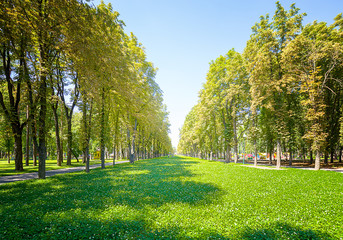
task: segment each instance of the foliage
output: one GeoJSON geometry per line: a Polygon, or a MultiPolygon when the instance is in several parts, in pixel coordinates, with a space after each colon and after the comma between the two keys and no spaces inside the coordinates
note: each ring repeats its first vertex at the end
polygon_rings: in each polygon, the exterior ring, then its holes
{"type": "MultiPolygon", "coordinates": [[[[172,151],[171,142],[168,136],[169,127],[168,114],[163,103],[162,92],[155,80],[156,69],[152,63],[147,61],[144,47],[133,34],[129,36],[124,33],[124,22],[119,19],[119,14],[110,4],[106,5],[103,1],[96,7],[88,5],[87,1],[72,0],[42,1],[15,1],[1,1],[0,30],[1,35],[0,96],[0,111],[2,115],[0,119],[2,126],[5,119],[11,125],[12,136],[15,140],[15,154],[16,170],[23,171],[22,156],[23,131],[26,126],[27,141],[39,152],[39,178],[45,178],[45,161],[48,153],[57,157],[57,164],[60,165],[63,159],[63,152],[67,150],[67,163],[70,164],[72,155],[79,155],[82,151],[84,163],[89,161],[89,149],[100,150],[103,162],[105,153],[126,152],[130,155],[135,154],[133,161],[147,156],[136,154],[138,147],[151,155],[159,156],[172,151]],[[74,114],[78,106],[83,117],[74,114]],[[98,143],[92,147],[90,143],[98,143]]],[[[29,154],[30,148],[26,147],[25,151],[29,154]]],[[[5,130],[1,128],[1,133],[5,134],[5,130]]]]}
{"type": "Polygon", "coordinates": [[[254,153],[257,165],[257,152],[266,152],[272,157],[277,150],[277,166],[281,166],[281,151],[289,153],[288,161],[291,166],[294,155],[305,157],[315,152],[316,157],[315,168],[320,169],[320,155],[324,155],[325,164],[330,153],[332,163],[335,158],[341,162],[342,150],[342,119],[343,93],[342,56],[343,52],[342,29],[342,14],[338,14],[333,25],[315,21],[304,27],[302,23],[305,13],[300,13],[293,3],[287,11],[280,3],[276,1],[276,11],[272,18],[268,14],[260,17],[260,21],[252,27],[252,34],[249,39],[242,55],[231,50],[225,56],[221,56],[211,63],[207,76],[207,80],[199,94],[199,101],[186,118],[180,133],[178,152],[192,156],[207,157],[208,153],[214,154],[230,161],[231,154],[230,150],[233,146],[236,157],[238,147],[241,154],[245,151],[246,139],[249,140],[247,153],[254,153]]]}

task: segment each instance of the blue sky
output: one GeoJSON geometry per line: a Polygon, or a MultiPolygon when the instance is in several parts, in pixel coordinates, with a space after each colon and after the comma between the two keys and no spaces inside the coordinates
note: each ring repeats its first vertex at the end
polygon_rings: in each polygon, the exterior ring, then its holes
{"type": "MultiPolygon", "coordinates": [[[[171,135],[173,146],[177,147],[179,131],[187,114],[196,103],[198,98],[198,93],[206,79],[206,74],[208,70],[210,61],[225,53],[232,48],[241,53],[251,34],[251,27],[258,21],[260,16],[268,13],[272,16],[275,11],[275,1],[271,0],[150,0],[104,0],[105,3],[111,3],[114,10],[119,12],[120,18],[126,25],[125,29],[127,33],[133,32],[146,49],[148,59],[159,69],[156,77],[156,81],[164,92],[164,102],[167,106],[171,125],[171,135]]],[[[343,11],[343,0],[308,0],[290,1],[279,1],[287,10],[294,1],[301,12],[307,13],[304,24],[317,20],[332,23],[335,16],[343,11]]],[[[96,5],[101,1],[92,2],[96,5]]]]}

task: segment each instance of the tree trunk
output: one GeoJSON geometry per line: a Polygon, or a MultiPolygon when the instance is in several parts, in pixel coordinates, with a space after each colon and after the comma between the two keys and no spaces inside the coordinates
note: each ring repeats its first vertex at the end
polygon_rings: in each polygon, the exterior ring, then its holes
{"type": "Polygon", "coordinates": [[[47,89],[46,82],[46,77],[43,72],[41,78],[41,82],[39,91],[40,93],[40,103],[39,101],[40,108],[38,121],[39,125],[39,138],[38,145],[39,163],[38,174],[38,178],[43,179],[45,179],[46,170],[45,169],[46,160],[47,156],[46,147],[46,114],[47,108],[46,93],[47,89]]]}
{"type": "Polygon", "coordinates": [[[52,108],[54,117],[55,127],[56,144],[57,156],[57,165],[60,167],[63,161],[63,149],[61,148],[61,144],[60,133],[58,117],[57,110],[57,105],[52,104],[52,108]]]}
{"type": "Polygon", "coordinates": [[[61,136],[60,142],[61,148],[61,156],[62,156],[61,160],[63,161],[61,161],[63,164],[64,158],[64,147],[63,134],[64,130],[63,119],[63,108],[61,108],[61,119],[60,123],[62,124],[60,124],[61,136]]]}
{"type": "Polygon", "coordinates": [[[135,122],[133,134],[132,141],[132,156],[134,162],[136,159],[136,143],[135,139],[136,141],[137,123],[137,118],[135,118],[135,122]]]}
{"type": "Polygon", "coordinates": [[[35,144],[35,142],[37,143],[37,141],[33,141],[32,149],[33,161],[33,166],[37,166],[38,159],[37,158],[37,144],[35,144]]]}
{"type": "Polygon", "coordinates": [[[333,163],[334,161],[334,149],[331,149],[330,158],[330,163],[333,163]]]}
{"type": "Polygon", "coordinates": [[[313,163],[313,152],[311,149],[310,154],[310,165],[314,164],[313,163]]]}
{"type": "Polygon", "coordinates": [[[86,147],[84,153],[86,155],[85,159],[86,165],[86,172],[89,172],[90,160],[89,153],[89,149],[90,148],[86,147]]]}
{"type": "Polygon", "coordinates": [[[100,133],[100,152],[101,164],[101,168],[104,169],[105,167],[105,92],[104,88],[102,88],[102,92],[101,97],[102,99],[101,104],[101,117],[100,128],[101,126],[100,133]]]}
{"type": "Polygon", "coordinates": [[[11,155],[10,150],[7,152],[7,156],[8,164],[10,164],[11,159],[11,155]]]}
{"type": "Polygon", "coordinates": [[[233,118],[233,123],[234,139],[234,162],[237,163],[238,161],[238,147],[237,132],[237,128],[236,117],[233,118]]]}
{"type": "Polygon", "coordinates": [[[327,165],[328,163],[328,153],[325,149],[324,158],[324,164],[327,165]]]}
{"type": "Polygon", "coordinates": [[[71,114],[67,116],[67,165],[71,165],[72,151],[72,114],[71,114]]]}
{"type": "Polygon", "coordinates": [[[18,171],[23,171],[23,161],[22,144],[22,134],[19,134],[18,132],[18,134],[14,136],[15,142],[15,170],[18,171]]]}
{"type": "Polygon", "coordinates": [[[89,147],[90,136],[91,132],[91,127],[92,113],[93,103],[91,99],[89,109],[89,115],[87,115],[88,108],[87,105],[86,92],[83,92],[83,96],[84,98],[82,107],[83,115],[82,119],[83,123],[83,129],[84,133],[83,144],[83,162],[86,163],[86,172],[89,172],[89,164],[90,160],[89,147]]]}
{"type": "Polygon", "coordinates": [[[225,153],[226,156],[225,161],[226,163],[230,163],[231,156],[229,155],[231,155],[230,152],[230,147],[228,143],[226,146],[226,155],[225,153]]]}
{"type": "Polygon", "coordinates": [[[30,118],[29,113],[29,105],[27,105],[27,118],[26,135],[26,150],[25,154],[26,162],[26,166],[29,166],[30,152],[30,122],[29,124],[30,119],[28,118],[30,118]]]}
{"type": "Polygon", "coordinates": [[[315,170],[320,170],[320,154],[319,150],[316,150],[315,166],[315,170]]]}
{"type": "Polygon", "coordinates": [[[293,159],[292,152],[293,151],[290,151],[289,164],[289,166],[292,166],[292,159],[293,161],[292,157],[293,159]]]}
{"type": "Polygon", "coordinates": [[[114,135],[113,138],[113,165],[115,165],[116,157],[116,135],[114,135]]]}
{"type": "Polygon", "coordinates": [[[277,159],[276,168],[279,169],[280,169],[281,165],[281,146],[280,141],[281,140],[277,139],[277,159]]]}
{"type": "MultiPolygon", "coordinates": [[[[254,156],[255,154],[254,159],[254,166],[257,166],[257,142],[255,138],[254,143],[254,156]]],[[[255,137],[256,139],[256,136],[255,137]]]]}

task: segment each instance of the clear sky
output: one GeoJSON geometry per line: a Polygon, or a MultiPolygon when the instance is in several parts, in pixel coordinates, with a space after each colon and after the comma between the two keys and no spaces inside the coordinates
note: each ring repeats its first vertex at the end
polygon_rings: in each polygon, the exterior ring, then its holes
{"type": "MultiPolygon", "coordinates": [[[[245,45],[251,34],[251,27],[258,21],[260,16],[268,13],[272,16],[276,10],[275,1],[271,0],[103,0],[106,4],[111,3],[114,10],[119,12],[120,18],[126,23],[125,32],[133,32],[146,49],[147,58],[159,69],[156,77],[156,81],[164,93],[164,102],[167,106],[171,125],[171,137],[173,146],[177,146],[180,129],[188,112],[197,103],[198,93],[206,79],[206,75],[211,60],[215,60],[218,56],[223,55],[232,48],[239,52],[243,52],[245,45]]],[[[308,13],[303,22],[306,24],[315,20],[333,23],[333,18],[343,11],[343,0],[300,0],[296,1],[283,0],[279,1],[287,10],[294,1],[301,12],[308,13]]],[[[96,5],[101,1],[96,0],[92,2],[96,5]]]]}

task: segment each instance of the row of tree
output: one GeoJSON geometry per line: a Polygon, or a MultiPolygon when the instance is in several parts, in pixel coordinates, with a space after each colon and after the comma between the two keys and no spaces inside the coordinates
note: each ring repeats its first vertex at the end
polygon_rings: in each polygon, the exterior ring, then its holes
{"type": "Polygon", "coordinates": [[[125,153],[132,163],[139,158],[152,157],[171,152],[172,146],[168,135],[169,129],[168,115],[162,99],[162,91],[154,80],[157,69],[146,58],[144,49],[133,34],[129,36],[124,33],[124,22],[118,19],[119,14],[103,2],[97,7],[91,6],[81,0],[35,0],[31,1],[5,0],[0,2],[0,51],[1,55],[0,84],[0,125],[2,150],[8,152],[14,147],[15,169],[19,171],[23,170],[23,152],[28,166],[31,152],[34,164],[39,163],[39,178],[45,178],[45,163],[48,153],[57,158],[57,165],[61,165],[66,144],[67,164],[71,164],[72,155],[77,156],[81,152],[88,172],[89,166],[90,147],[100,150],[102,166],[104,168],[105,149],[113,153],[114,161],[120,153],[125,153]],[[73,133],[78,135],[75,140],[73,133]]]}
{"type": "Polygon", "coordinates": [[[309,155],[312,162],[315,154],[315,168],[320,169],[321,154],[327,164],[330,155],[331,163],[336,158],[341,162],[343,131],[342,105],[343,101],[343,19],[342,14],[336,16],[332,25],[322,22],[315,21],[305,26],[301,25],[305,14],[300,12],[293,3],[288,11],[277,1],[275,15],[271,19],[268,14],[260,17],[260,21],[252,27],[252,34],[242,55],[233,50],[211,62],[206,82],[199,94],[199,100],[187,116],[180,133],[180,141],[178,147],[178,152],[195,156],[212,158],[212,154],[221,155],[229,162],[232,156],[237,163],[239,152],[254,152],[256,165],[258,152],[268,152],[271,160],[276,148],[277,155],[276,160],[277,167],[281,166],[281,151],[288,153],[289,165],[296,154],[304,159],[309,155]]]}

